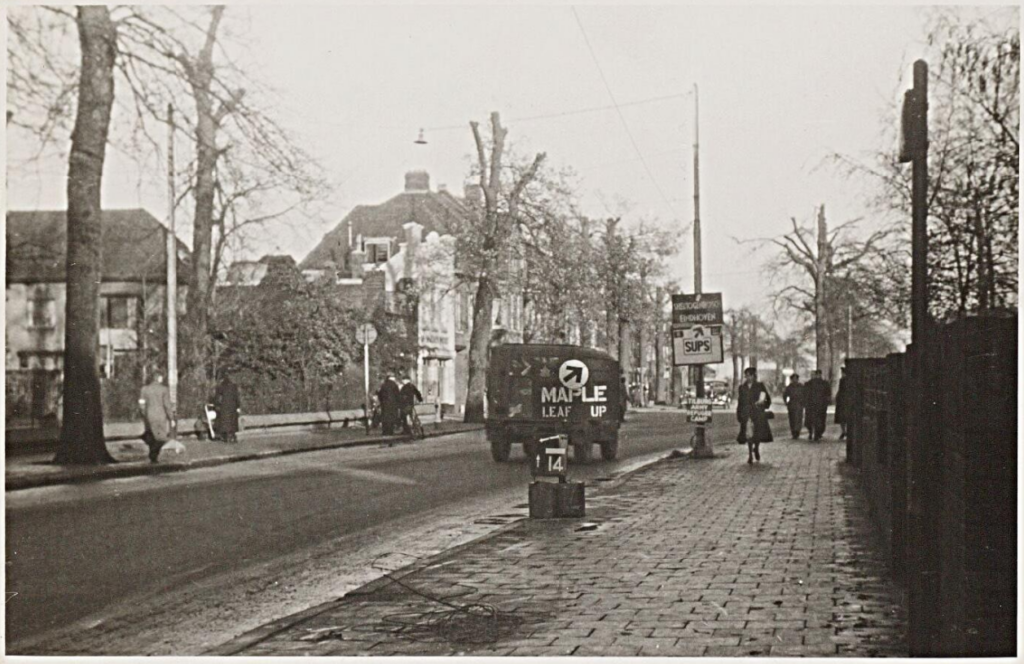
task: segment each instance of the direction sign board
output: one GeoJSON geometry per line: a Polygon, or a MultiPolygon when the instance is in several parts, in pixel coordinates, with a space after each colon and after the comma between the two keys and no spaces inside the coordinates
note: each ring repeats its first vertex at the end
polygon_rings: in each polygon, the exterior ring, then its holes
{"type": "Polygon", "coordinates": [[[724,355],[722,339],[722,329],[721,325],[711,326],[696,325],[691,327],[681,327],[673,326],[672,333],[673,365],[678,366],[720,363],[724,361],[724,355]]]}
{"type": "Polygon", "coordinates": [[[724,325],[722,297],[722,293],[703,293],[701,294],[672,294],[672,327],[687,327],[695,325],[724,325]]]}
{"type": "Polygon", "coordinates": [[[684,407],[687,412],[688,417],[688,421],[696,423],[705,423],[712,420],[712,415],[713,399],[705,397],[689,397],[684,400],[684,407]]]}
{"type": "Polygon", "coordinates": [[[371,344],[377,339],[377,332],[374,326],[369,323],[365,323],[358,326],[356,332],[356,337],[358,342],[367,345],[371,344]]]}

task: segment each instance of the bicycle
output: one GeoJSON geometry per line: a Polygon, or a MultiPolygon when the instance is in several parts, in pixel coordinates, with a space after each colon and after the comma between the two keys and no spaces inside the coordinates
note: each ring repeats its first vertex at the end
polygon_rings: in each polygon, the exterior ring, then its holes
{"type": "Polygon", "coordinates": [[[425,431],[421,421],[416,411],[415,405],[409,408],[408,416],[411,434],[415,439],[421,439],[425,438],[425,431]]]}

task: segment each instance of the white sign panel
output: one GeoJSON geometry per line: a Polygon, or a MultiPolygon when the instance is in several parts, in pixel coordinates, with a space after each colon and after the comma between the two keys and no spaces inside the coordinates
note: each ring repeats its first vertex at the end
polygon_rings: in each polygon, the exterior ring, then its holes
{"type": "Polygon", "coordinates": [[[698,326],[672,329],[673,365],[678,366],[720,363],[724,361],[724,354],[722,341],[721,326],[698,326]]]}

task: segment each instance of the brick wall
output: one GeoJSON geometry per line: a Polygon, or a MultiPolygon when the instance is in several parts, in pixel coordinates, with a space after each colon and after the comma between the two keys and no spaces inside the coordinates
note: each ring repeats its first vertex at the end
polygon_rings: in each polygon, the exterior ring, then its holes
{"type": "Polygon", "coordinates": [[[940,341],[943,364],[941,381],[943,430],[941,567],[942,619],[941,635],[943,652],[952,655],[1015,655],[1016,625],[1017,383],[1017,353],[1016,320],[972,318],[947,326],[940,341]]]}
{"type": "Polygon", "coordinates": [[[1017,539],[1017,319],[969,318],[938,329],[930,348],[922,349],[927,400],[916,400],[910,373],[911,358],[906,354],[893,354],[884,359],[854,359],[847,362],[851,405],[847,461],[860,468],[860,481],[897,581],[908,589],[911,654],[978,656],[1016,655],[1017,539]],[[907,425],[915,420],[912,409],[923,406],[930,410],[918,418],[927,434],[915,442],[907,425]],[[917,492],[917,503],[908,492],[917,492]]]}

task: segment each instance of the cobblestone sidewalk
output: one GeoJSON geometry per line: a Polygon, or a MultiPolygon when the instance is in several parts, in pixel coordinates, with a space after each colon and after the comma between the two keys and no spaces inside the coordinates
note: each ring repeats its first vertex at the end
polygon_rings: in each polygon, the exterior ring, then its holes
{"type": "Polygon", "coordinates": [[[790,440],[761,446],[763,463],[747,466],[745,447],[720,445],[715,460],[667,459],[604,487],[589,487],[586,520],[523,521],[489,537],[417,565],[402,569],[338,600],[266,626],[221,647],[211,654],[314,655],[717,656],[907,656],[899,597],[876,550],[865,505],[842,461],[844,447],[833,440],[818,444],[790,440]]]}

